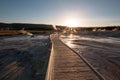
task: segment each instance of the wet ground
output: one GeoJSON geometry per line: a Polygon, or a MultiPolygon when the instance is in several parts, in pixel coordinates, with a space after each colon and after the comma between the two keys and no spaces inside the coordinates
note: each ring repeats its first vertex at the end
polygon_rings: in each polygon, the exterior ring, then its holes
{"type": "Polygon", "coordinates": [[[27,36],[14,36],[4,37],[0,37],[0,80],[44,80],[45,78],[46,72],[49,56],[51,44],[50,43],[49,36],[47,35],[37,35],[33,37],[27,36]]]}
{"type": "Polygon", "coordinates": [[[60,39],[68,46],[74,50],[76,52],[84,57],[98,72],[107,80],[120,80],[120,39],[117,34],[116,36],[118,37],[109,37],[105,36],[107,37],[100,36],[84,35],[86,36],[79,34],[76,35],[72,34],[69,34],[65,35],[61,35],[60,39]]]}

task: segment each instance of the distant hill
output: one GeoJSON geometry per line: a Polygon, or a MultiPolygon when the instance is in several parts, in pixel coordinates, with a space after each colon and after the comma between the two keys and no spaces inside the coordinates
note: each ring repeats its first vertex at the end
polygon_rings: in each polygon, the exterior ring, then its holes
{"type": "Polygon", "coordinates": [[[20,23],[0,23],[0,29],[6,30],[10,29],[8,30],[19,30],[23,29],[28,30],[54,30],[53,26],[52,25],[40,24],[34,24],[20,23]]]}

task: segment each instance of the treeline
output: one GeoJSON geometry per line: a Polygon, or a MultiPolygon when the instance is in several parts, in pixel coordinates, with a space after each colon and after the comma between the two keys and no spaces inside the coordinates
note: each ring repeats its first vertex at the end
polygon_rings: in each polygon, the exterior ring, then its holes
{"type": "Polygon", "coordinates": [[[8,23],[0,23],[0,30],[19,30],[23,29],[28,30],[54,30],[53,26],[52,25],[40,24],[34,24],[20,23],[10,23],[12,24],[8,23]]]}
{"type": "Polygon", "coordinates": [[[87,27],[75,28],[79,31],[116,31],[120,30],[120,26],[106,26],[104,27],[87,27]]]}
{"type": "MultiPolygon", "coordinates": [[[[8,23],[0,23],[0,30],[19,30],[23,29],[28,30],[55,30],[53,26],[53,25],[39,24],[34,24],[20,23],[10,23],[12,24],[8,23]]],[[[76,30],[77,31],[120,31],[120,26],[106,26],[104,27],[73,27],[72,29],[76,30]]],[[[70,30],[70,27],[58,25],[56,25],[56,27],[57,31],[70,30]]]]}
{"type": "MultiPolygon", "coordinates": [[[[72,30],[81,31],[120,31],[120,26],[107,26],[103,27],[72,27],[72,30]]],[[[56,26],[56,27],[58,31],[67,30],[71,30],[71,27],[61,26],[56,26]]]]}

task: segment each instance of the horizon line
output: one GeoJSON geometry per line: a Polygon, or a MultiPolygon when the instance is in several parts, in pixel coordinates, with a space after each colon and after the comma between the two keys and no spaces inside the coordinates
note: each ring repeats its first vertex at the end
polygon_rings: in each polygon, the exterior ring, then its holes
{"type": "MultiPolygon", "coordinates": [[[[50,25],[57,26],[70,27],[68,26],[59,24],[55,24],[45,23],[31,23],[27,22],[29,23],[25,22],[0,22],[0,23],[7,24],[37,24],[41,25],[39,24],[44,25],[50,25]]],[[[99,26],[95,25],[97,26],[72,26],[75,27],[118,27],[119,26],[120,28],[120,25],[103,25],[99,26]]]]}

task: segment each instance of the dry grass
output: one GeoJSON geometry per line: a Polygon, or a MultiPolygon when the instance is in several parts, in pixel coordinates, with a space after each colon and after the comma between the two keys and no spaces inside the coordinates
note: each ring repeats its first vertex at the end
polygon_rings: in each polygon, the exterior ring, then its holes
{"type": "Polygon", "coordinates": [[[14,35],[18,35],[18,33],[19,35],[18,30],[0,30],[0,36],[5,36],[14,35]]]}

